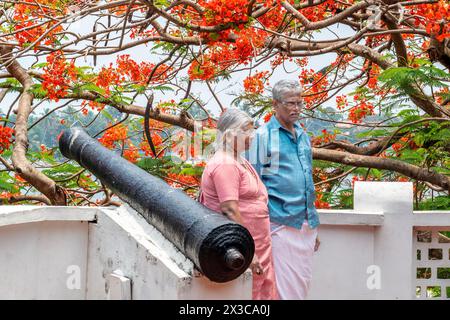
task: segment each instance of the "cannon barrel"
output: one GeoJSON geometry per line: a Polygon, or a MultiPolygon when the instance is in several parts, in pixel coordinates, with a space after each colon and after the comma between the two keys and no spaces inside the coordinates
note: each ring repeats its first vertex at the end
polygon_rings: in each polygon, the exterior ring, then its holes
{"type": "Polygon", "coordinates": [[[211,210],[193,200],[180,190],[174,189],[161,179],[154,176],[126,160],[113,151],[106,148],[80,128],[75,127],[64,131],[59,141],[59,148],[64,156],[77,162],[96,176],[121,199],[133,208],[155,227],[183,253],[189,258],[202,273],[212,281],[217,282],[225,282],[235,279],[249,267],[254,254],[254,242],[248,230],[242,226],[211,210]]]}

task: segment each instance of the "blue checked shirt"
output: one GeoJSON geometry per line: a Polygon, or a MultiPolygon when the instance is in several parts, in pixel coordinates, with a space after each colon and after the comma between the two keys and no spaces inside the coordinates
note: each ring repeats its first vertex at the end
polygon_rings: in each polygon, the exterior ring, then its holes
{"type": "Polygon", "coordinates": [[[296,131],[297,139],[295,139],[289,131],[282,127],[276,117],[272,116],[271,120],[265,125],[258,129],[250,150],[246,153],[246,157],[255,168],[266,187],[269,195],[269,208],[270,220],[278,224],[285,225],[301,229],[303,222],[307,219],[309,226],[313,229],[320,224],[318,214],[314,205],[315,197],[315,192],[312,174],[312,151],[309,137],[299,124],[294,125],[296,131]]]}

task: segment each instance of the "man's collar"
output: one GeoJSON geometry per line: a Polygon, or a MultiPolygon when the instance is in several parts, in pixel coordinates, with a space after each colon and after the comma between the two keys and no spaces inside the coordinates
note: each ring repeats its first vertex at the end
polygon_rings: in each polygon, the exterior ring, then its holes
{"type": "MultiPolygon", "coordinates": [[[[286,130],[288,130],[287,129],[283,127],[274,114],[268,123],[268,127],[269,127],[272,129],[278,129],[282,128],[286,130]]],[[[303,134],[303,129],[300,125],[298,121],[297,120],[294,124],[294,127],[296,130],[299,136],[302,132],[303,134]]]]}

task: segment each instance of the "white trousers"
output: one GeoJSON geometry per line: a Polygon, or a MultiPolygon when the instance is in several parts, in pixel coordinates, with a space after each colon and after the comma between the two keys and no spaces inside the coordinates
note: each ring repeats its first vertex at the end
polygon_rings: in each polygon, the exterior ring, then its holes
{"type": "Polygon", "coordinates": [[[271,223],[272,251],[278,291],[280,299],[285,300],[301,300],[305,299],[309,290],[312,277],[312,266],[315,242],[317,235],[317,228],[313,229],[305,222],[300,230],[292,227],[271,223]]]}

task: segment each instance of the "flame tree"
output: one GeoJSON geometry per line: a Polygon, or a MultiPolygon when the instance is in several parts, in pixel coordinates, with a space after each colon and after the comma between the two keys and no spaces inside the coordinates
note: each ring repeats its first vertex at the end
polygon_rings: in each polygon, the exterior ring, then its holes
{"type": "Polygon", "coordinates": [[[351,183],[356,180],[413,181],[416,205],[449,207],[450,97],[448,86],[450,79],[450,6],[448,1],[344,0],[197,0],[1,0],[0,5],[0,45],[2,114],[0,120],[0,190],[3,203],[35,203],[61,205],[115,205],[112,194],[98,180],[76,164],[64,160],[56,149],[58,133],[76,119],[87,128],[101,129],[93,133],[106,147],[119,150],[124,157],[176,186],[192,192],[198,184],[204,163],[173,162],[168,154],[193,154],[193,148],[174,150],[183,133],[177,127],[193,132],[196,121],[202,125],[199,134],[207,146],[213,139],[208,128],[213,128],[218,114],[210,111],[194,87],[210,93],[221,110],[225,107],[216,86],[238,74],[246,73],[240,94],[233,102],[264,122],[271,117],[269,82],[277,71],[297,67],[288,77],[297,78],[304,87],[305,108],[301,121],[316,121],[325,127],[312,135],[314,166],[318,208],[351,206],[351,183]],[[309,62],[324,58],[328,61],[323,69],[316,70],[309,67],[309,62]],[[41,136],[32,133],[44,127],[53,137],[44,143],[41,136]],[[140,62],[133,59],[129,52],[140,52],[144,58],[140,62]]]}

